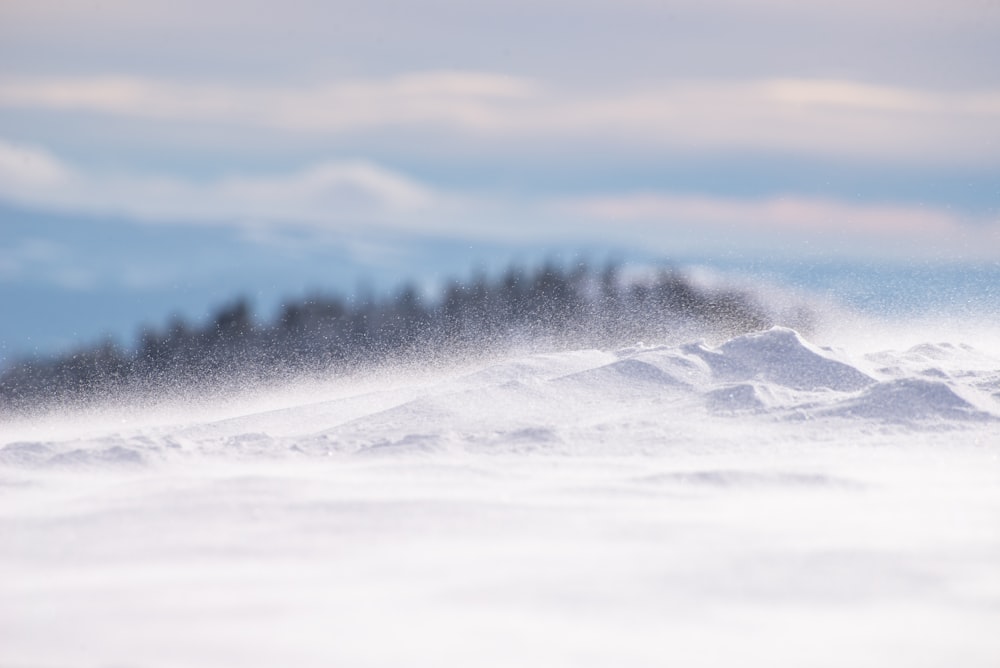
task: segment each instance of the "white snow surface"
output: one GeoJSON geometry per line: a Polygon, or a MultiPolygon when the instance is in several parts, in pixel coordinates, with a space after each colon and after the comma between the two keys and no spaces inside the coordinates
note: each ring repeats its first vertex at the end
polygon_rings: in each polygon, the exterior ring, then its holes
{"type": "Polygon", "coordinates": [[[818,347],[789,329],[777,328],[722,343],[559,352],[310,384],[207,405],[127,407],[0,424],[0,666],[7,668],[289,666],[1000,666],[1000,349],[955,343],[926,343],[896,351],[818,347]]]}

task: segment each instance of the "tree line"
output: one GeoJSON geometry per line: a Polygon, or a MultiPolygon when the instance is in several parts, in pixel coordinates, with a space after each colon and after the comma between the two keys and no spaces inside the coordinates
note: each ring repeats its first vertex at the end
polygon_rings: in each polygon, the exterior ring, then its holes
{"type": "Polygon", "coordinates": [[[252,383],[294,378],[298,374],[350,374],[383,364],[440,360],[515,350],[534,351],[574,347],[606,347],[671,340],[683,334],[728,336],[766,328],[772,324],[769,314],[746,294],[733,290],[710,290],[694,284],[678,271],[665,268],[641,280],[625,280],[620,266],[610,265],[597,270],[586,263],[566,267],[548,263],[534,269],[513,266],[494,278],[481,273],[466,281],[450,280],[438,294],[429,298],[409,283],[386,297],[321,295],[286,303],[272,321],[258,322],[245,297],[219,308],[208,322],[198,327],[176,316],[161,329],[145,328],[132,348],[123,348],[110,340],[52,357],[37,357],[18,361],[0,374],[0,412],[28,412],[57,405],[171,391],[223,391],[252,383]]]}

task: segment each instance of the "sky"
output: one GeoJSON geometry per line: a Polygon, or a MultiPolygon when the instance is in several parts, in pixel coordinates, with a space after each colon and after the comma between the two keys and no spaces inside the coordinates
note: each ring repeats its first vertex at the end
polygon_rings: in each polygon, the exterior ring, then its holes
{"type": "Polygon", "coordinates": [[[986,284],[1000,276],[1000,13],[995,0],[845,0],[802,3],[789,0],[569,0],[397,1],[2,0],[0,12],[0,359],[87,343],[107,332],[127,342],[141,324],[162,325],[171,311],[195,319],[242,292],[265,307],[318,290],[350,292],[363,285],[390,286],[409,278],[424,280],[548,257],[620,258],[768,268],[865,265],[984,272],[986,284]]]}

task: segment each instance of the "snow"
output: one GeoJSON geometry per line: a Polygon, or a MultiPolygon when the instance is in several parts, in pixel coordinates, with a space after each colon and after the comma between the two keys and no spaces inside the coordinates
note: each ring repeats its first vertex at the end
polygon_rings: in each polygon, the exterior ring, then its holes
{"type": "Polygon", "coordinates": [[[0,666],[659,666],[669,664],[696,666],[996,666],[1000,661],[1000,350],[999,346],[927,341],[900,350],[816,345],[791,330],[778,328],[724,342],[534,354],[271,390],[216,404],[123,407],[0,425],[0,666]]]}

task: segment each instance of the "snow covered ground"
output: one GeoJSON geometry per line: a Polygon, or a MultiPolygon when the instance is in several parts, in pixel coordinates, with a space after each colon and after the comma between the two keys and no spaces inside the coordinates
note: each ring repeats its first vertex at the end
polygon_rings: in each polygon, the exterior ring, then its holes
{"type": "Polygon", "coordinates": [[[305,386],[210,406],[127,408],[0,425],[0,666],[7,668],[278,666],[998,666],[1000,655],[1000,347],[972,338],[883,350],[868,336],[842,337],[845,348],[819,347],[783,328],[722,343],[542,354],[305,386]]]}

